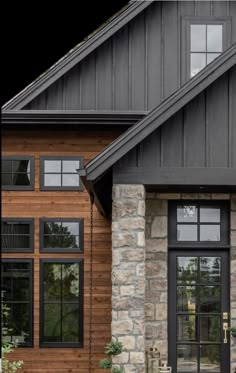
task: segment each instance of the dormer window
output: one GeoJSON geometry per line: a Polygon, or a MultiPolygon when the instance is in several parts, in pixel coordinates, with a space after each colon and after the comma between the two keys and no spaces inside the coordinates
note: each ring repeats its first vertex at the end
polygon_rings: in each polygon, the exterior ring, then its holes
{"type": "Polygon", "coordinates": [[[200,71],[208,64],[218,57],[223,50],[223,24],[192,24],[190,28],[190,73],[192,78],[195,75],[200,71]]]}

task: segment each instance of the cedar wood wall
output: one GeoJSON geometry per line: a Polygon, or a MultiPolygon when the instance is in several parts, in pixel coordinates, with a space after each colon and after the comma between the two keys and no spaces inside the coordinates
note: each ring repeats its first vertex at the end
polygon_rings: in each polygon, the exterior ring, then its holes
{"type": "MultiPolygon", "coordinates": [[[[90,205],[89,196],[86,191],[39,191],[39,155],[83,155],[85,164],[114,139],[119,134],[114,131],[84,133],[77,131],[67,132],[9,131],[2,134],[3,155],[31,155],[35,157],[35,191],[2,191],[2,217],[33,217],[35,221],[35,231],[34,235],[35,247],[33,254],[3,254],[2,258],[34,258],[34,348],[18,348],[14,354],[14,359],[24,359],[23,373],[88,373],[88,343],[89,321],[89,261],[90,239],[90,205]],[[67,258],[84,258],[84,348],[39,348],[39,258],[67,258]],[[80,217],[84,218],[84,254],[45,254],[39,253],[39,217],[57,217],[67,218],[80,217]]],[[[98,360],[104,357],[104,345],[111,339],[111,233],[110,222],[101,216],[94,206],[94,246],[93,299],[93,318],[92,329],[93,341],[92,345],[93,351],[93,362],[94,372],[104,371],[98,369],[98,360]]]]}

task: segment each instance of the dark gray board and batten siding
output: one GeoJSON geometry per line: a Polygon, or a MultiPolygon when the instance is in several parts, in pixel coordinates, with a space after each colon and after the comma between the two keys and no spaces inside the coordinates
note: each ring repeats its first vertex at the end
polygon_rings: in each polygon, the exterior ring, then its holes
{"type": "Polygon", "coordinates": [[[231,25],[226,47],[236,42],[236,1],[155,1],[149,7],[72,69],[27,105],[23,109],[48,110],[150,110],[159,104],[172,93],[179,88],[185,79],[182,67],[184,63],[183,53],[185,49],[186,35],[184,28],[184,17],[227,17],[231,25]]]}
{"type": "Polygon", "coordinates": [[[119,160],[113,167],[113,183],[137,183],[167,185],[236,185],[236,65],[219,78],[175,115],[119,160]]]}

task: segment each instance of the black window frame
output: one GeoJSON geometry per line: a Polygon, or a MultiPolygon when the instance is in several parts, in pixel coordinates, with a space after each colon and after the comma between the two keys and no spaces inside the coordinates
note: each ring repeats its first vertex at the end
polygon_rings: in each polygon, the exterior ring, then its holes
{"type": "MultiPolygon", "coordinates": [[[[35,179],[35,160],[34,156],[20,155],[4,155],[6,156],[2,156],[2,161],[10,161],[29,160],[30,162],[30,185],[1,185],[2,190],[5,191],[19,191],[34,190],[35,182],[34,177],[35,179]]],[[[3,174],[1,171],[1,175],[3,174]]]]}
{"type": "Polygon", "coordinates": [[[83,275],[84,271],[84,258],[58,259],[54,259],[50,258],[48,259],[40,259],[40,332],[39,347],[55,348],[73,348],[71,347],[81,348],[83,347],[84,335],[83,327],[84,321],[83,307],[84,303],[83,299],[84,287],[83,275]],[[78,263],[79,265],[79,307],[79,334],[78,332],[79,342],[75,343],[69,342],[68,343],[62,342],[43,342],[44,332],[44,280],[43,282],[44,276],[44,264],[46,263],[64,264],[71,263],[71,264],[78,263]]]}
{"type": "MultiPolygon", "coordinates": [[[[10,259],[3,258],[1,262],[4,264],[5,263],[27,263],[29,264],[30,272],[30,279],[29,283],[30,287],[29,291],[30,295],[30,301],[29,299],[30,307],[29,306],[30,313],[30,342],[26,343],[20,343],[17,345],[21,348],[35,347],[34,346],[34,260],[32,259],[12,258],[8,258],[10,259]]],[[[7,302],[3,302],[1,299],[2,303],[13,303],[8,301],[7,302]]]]}
{"type": "MultiPolygon", "coordinates": [[[[45,186],[44,183],[44,173],[45,175],[44,169],[44,165],[46,160],[52,161],[54,160],[58,160],[63,161],[63,160],[67,161],[72,160],[81,162],[80,163],[80,169],[83,168],[84,162],[83,163],[84,159],[82,156],[65,156],[61,155],[63,156],[40,156],[40,190],[45,191],[83,191],[84,187],[80,177],[79,178],[79,186],[45,186]]],[[[67,173],[59,172],[61,173],[55,172],[56,175],[62,175],[67,173]]]]}
{"type": "MultiPolygon", "coordinates": [[[[230,208],[229,201],[223,200],[224,201],[216,200],[193,200],[175,200],[169,201],[168,206],[168,246],[170,249],[181,248],[189,248],[194,249],[206,247],[207,249],[228,248],[230,247],[230,233],[229,226],[230,218],[229,214],[230,208]],[[196,205],[198,208],[202,206],[207,206],[216,208],[220,208],[220,241],[177,241],[177,207],[183,205],[196,205]]],[[[208,222],[201,223],[198,218],[198,222],[191,223],[198,226],[201,224],[212,225],[208,222]]]]}
{"type": "Polygon", "coordinates": [[[183,84],[190,79],[195,78],[191,76],[190,58],[191,44],[190,46],[191,40],[191,34],[190,36],[191,25],[222,25],[223,34],[222,37],[222,53],[228,48],[230,47],[232,40],[231,32],[232,17],[229,16],[225,17],[203,16],[183,16],[182,19],[182,65],[181,63],[182,69],[182,84],[183,84]]]}
{"type": "Polygon", "coordinates": [[[3,253],[33,253],[34,251],[34,219],[32,218],[11,218],[3,217],[5,218],[1,218],[1,222],[16,222],[29,223],[30,231],[29,235],[30,237],[30,247],[28,248],[18,248],[20,249],[12,248],[6,248],[2,247],[1,249],[3,253]]]}
{"type": "Polygon", "coordinates": [[[84,219],[82,218],[40,218],[40,242],[39,251],[42,253],[83,253],[84,249],[84,219]],[[47,222],[69,222],[73,223],[75,222],[79,224],[79,248],[45,248],[44,245],[44,223],[47,222]]]}

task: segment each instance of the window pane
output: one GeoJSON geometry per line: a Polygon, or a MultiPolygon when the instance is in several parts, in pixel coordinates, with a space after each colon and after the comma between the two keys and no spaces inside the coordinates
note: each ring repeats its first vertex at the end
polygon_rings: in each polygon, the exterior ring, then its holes
{"type": "Polygon", "coordinates": [[[62,266],[61,264],[51,263],[45,263],[44,266],[44,300],[47,301],[61,301],[61,287],[62,275],[61,270],[62,272],[62,266]]]}
{"type": "Polygon", "coordinates": [[[191,73],[191,77],[195,76],[198,73],[206,66],[206,54],[202,53],[191,53],[191,70],[190,68],[191,73]]]}
{"type": "Polygon", "coordinates": [[[221,327],[220,316],[216,315],[218,316],[201,316],[200,319],[200,340],[203,341],[220,342],[221,332],[221,327]]]}
{"type": "Polygon", "coordinates": [[[218,53],[208,53],[207,56],[207,64],[211,63],[211,62],[221,54],[218,53]]]}
{"type": "Polygon", "coordinates": [[[201,257],[200,260],[200,282],[203,283],[218,283],[220,282],[221,270],[221,258],[219,257],[201,257]]]}
{"type": "Polygon", "coordinates": [[[177,222],[197,222],[197,207],[195,206],[187,205],[182,207],[180,206],[177,207],[177,222]]]}
{"type": "Polygon", "coordinates": [[[79,186],[79,175],[77,174],[63,174],[62,177],[62,186],[79,186]]]}
{"type": "Polygon", "coordinates": [[[2,160],[1,163],[1,172],[4,173],[12,173],[12,160],[2,160]]]}
{"type": "Polygon", "coordinates": [[[195,52],[205,52],[206,50],[206,25],[191,25],[191,47],[190,51],[195,52]]]}
{"type": "Polygon", "coordinates": [[[207,25],[207,52],[222,52],[222,37],[223,29],[222,25],[207,25]]]}
{"type": "Polygon", "coordinates": [[[19,185],[17,186],[24,185],[30,185],[30,174],[24,173],[16,173],[14,174],[13,175],[13,185],[19,185]]]}
{"type": "Polygon", "coordinates": [[[13,183],[13,178],[12,174],[7,174],[5,173],[1,175],[1,183],[3,186],[8,185],[12,185],[13,183]]]}
{"type": "Polygon", "coordinates": [[[44,307],[44,342],[61,342],[61,304],[57,303],[59,304],[45,304],[44,307]]]}
{"type": "Polygon", "coordinates": [[[44,222],[44,234],[50,235],[54,234],[55,235],[61,234],[62,233],[61,222],[51,221],[46,221],[48,222],[44,222]]]}
{"type": "Polygon", "coordinates": [[[213,312],[221,312],[220,293],[220,287],[218,286],[204,286],[200,287],[200,312],[204,312],[208,313],[213,312]]]}
{"type": "Polygon", "coordinates": [[[3,300],[22,301],[29,301],[30,277],[30,265],[27,263],[2,263],[2,285],[4,292],[4,296],[3,300]]]}
{"type": "Polygon", "coordinates": [[[75,342],[73,343],[79,342],[79,311],[78,304],[63,304],[62,309],[62,341],[65,342],[75,342]]]}
{"type": "Polygon", "coordinates": [[[178,345],[177,350],[177,371],[180,372],[197,372],[197,346],[191,345],[178,345]]]}
{"type": "Polygon", "coordinates": [[[44,172],[47,173],[53,173],[53,172],[57,173],[61,173],[61,160],[45,160],[44,163],[44,172]]]}
{"type": "Polygon", "coordinates": [[[200,372],[220,372],[220,346],[218,345],[202,345],[200,348],[200,372]]]}
{"type": "Polygon", "coordinates": [[[18,338],[19,343],[25,343],[30,342],[30,321],[29,304],[10,304],[9,306],[10,310],[10,314],[9,325],[10,329],[12,329],[9,334],[12,336],[12,341],[14,341],[18,338]]]}
{"type": "Polygon", "coordinates": [[[62,222],[63,235],[64,234],[69,234],[78,235],[79,233],[79,223],[77,222],[62,222]]]}
{"type": "Polygon", "coordinates": [[[63,165],[62,168],[62,172],[65,173],[65,172],[72,173],[77,173],[77,171],[76,170],[80,168],[80,161],[76,160],[72,160],[68,161],[64,160],[63,162],[62,160],[63,165]]]}
{"type": "Polygon", "coordinates": [[[177,312],[184,312],[195,313],[196,311],[196,287],[194,286],[177,286],[177,312]]]}
{"type": "Polygon", "coordinates": [[[30,173],[30,160],[13,160],[12,163],[12,169],[13,173],[30,173]]]}
{"type": "Polygon", "coordinates": [[[178,283],[183,283],[187,284],[196,283],[197,279],[197,265],[198,261],[197,257],[178,257],[177,260],[177,279],[178,283]]]}
{"type": "Polygon", "coordinates": [[[45,174],[44,177],[44,186],[59,186],[60,188],[61,184],[61,174],[45,174]]]}
{"type": "Polygon", "coordinates": [[[180,315],[182,316],[177,316],[177,340],[180,341],[196,341],[196,316],[194,315],[180,315]]]}
{"type": "Polygon", "coordinates": [[[78,300],[79,294],[79,266],[78,262],[73,264],[63,264],[62,267],[63,284],[63,288],[62,293],[63,291],[62,297],[63,295],[63,302],[68,301],[72,302],[73,301],[78,300]]]}
{"type": "Polygon", "coordinates": [[[180,241],[197,241],[197,225],[187,225],[177,224],[177,240],[180,241]]]}
{"type": "Polygon", "coordinates": [[[205,207],[201,207],[200,210],[200,222],[220,222],[220,208],[213,208],[205,207]]]}
{"type": "Polygon", "coordinates": [[[200,241],[220,241],[220,225],[200,225],[200,241]]]}
{"type": "Polygon", "coordinates": [[[68,235],[64,235],[66,236],[62,236],[61,246],[59,247],[66,248],[79,248],[79,238],[78,236],[68,235]]]}

